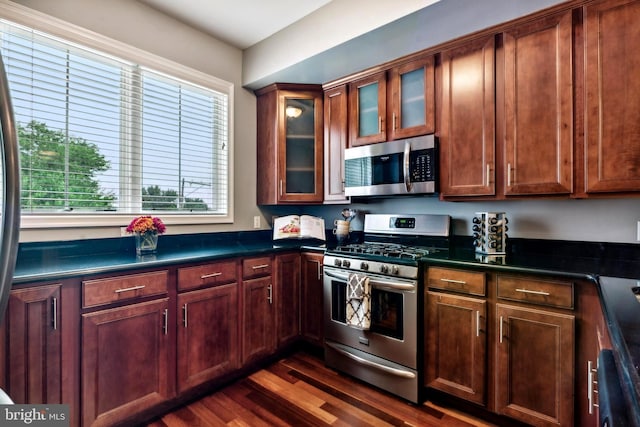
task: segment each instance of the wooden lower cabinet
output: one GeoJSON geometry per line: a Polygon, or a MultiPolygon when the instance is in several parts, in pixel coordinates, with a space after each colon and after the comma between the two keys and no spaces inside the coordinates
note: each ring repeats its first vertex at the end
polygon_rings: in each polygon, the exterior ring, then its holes
{"type": "Polygon", "coordinates": [[[487,356],[486,300],[473,298],[428,291],[426,305],[427,321],[427,355],[426,386],[434,388],[481,405],[486,404],[487,356]]]}
{"type": "Polygon", "coordinates": [[[7,360],[7,392],[14,402],[19,404],[66,403],[62,401],[62,380],[61,375],[62,353],[62,334],[60,318],[61,284],[45,285],[14,290],[10,292],[7,314],[8,355],[7,360]]]}
{"type": "Polygon", "coordinates": [[[273,302],[273,288],[271,275],[255,279],[244,280],[242,284],[243,299],[242,308],[242,363],[245,364],[269,355],[275,350],[276,343],[275,324],[275,308],[273,302]]]}
{"type": "Polygon", "coordinates": [[[575,341],[574,316],[525,307],[515,306],[498,303],[496,307],[497,350],[495,367],[496,383],[496,400],[497,412],[535,426],[572,426],[574,407],[574,357],[575,341]]]}
{"type": "Polygon", "coordinates": [[[178,295],[177,356],[177,368],[178,391],[181,392],[239,368],[238,283],[232,283],[226,285],[188,292],[178,295]]]}
{"type": "Polygon", "coordinates": [[[168,297],[156,300],[128,305],[122,307],[102,310],[82,315],[81,387],[82,405],[82,423],[83,427],[94,426],[108,426],[125,419],[172,397],[169,384],[169,337],[167,327],[168,297]]]}
{"type": "Polygon", "coordinates": [[[301,265],[301,306],[300,310],[301,328],[302,337],[309,342],[317,346],[322,346],[324,334],[323,287],[323,254],[317,253],[303,253],[301,265]]]}
{"type": "Polygon", "coordinates": [[[276,306],[276,316],[277,342],[278,346],[283,346],[297,339],[300,334],[300,318],[299,314],[300,306],[300,271],[301,263],[299,251],[294,253],[278,255],[275,259],[275,278],[274,282],[275,286],[274,295],[276,306]]]}

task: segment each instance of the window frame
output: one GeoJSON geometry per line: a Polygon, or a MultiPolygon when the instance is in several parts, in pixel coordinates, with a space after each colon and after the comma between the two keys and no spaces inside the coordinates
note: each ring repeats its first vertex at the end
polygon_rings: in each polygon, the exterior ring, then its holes
{"type": "MultiPolygon", "coordinates": [[[[160,213],[165,224],[174,225],[228,224],[234,222],[234,93],[235,85],[232,83],[165,58],[47,15],[12,3],[0,3],[0,16],[5,19],[95,50],[133,62],[150,69],[203,87],[221,92],[227,95],[228,103],[227,121],[228,137],[227,198],[227,214],[170,213],[166,212],[160,213]]],[[[76,214],[42,213],[21,215],[21,229],[105,227],[126,225],[135,214],[120,212],[113,213],[88,213],[76,214]]]]}

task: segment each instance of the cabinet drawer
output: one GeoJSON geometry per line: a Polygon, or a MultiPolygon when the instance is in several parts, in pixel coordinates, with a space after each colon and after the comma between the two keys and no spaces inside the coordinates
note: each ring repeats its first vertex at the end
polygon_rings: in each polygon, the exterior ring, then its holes
{"type": "Polygon", "coordinates": [[[478,272],[435,267],[429,267],[427,273],[427,284],[429,288],[448,290],[466,294],[470,294],[483,296],[486,295],[486,275],[482,272],[478,272]]]}
{"type": "Polygon", "coordinates": [[[246,279],[270,275],[272,271],[272,261],[271,257],[261,257],[257,258],[253,258],[243,259],[242,264],[243,278],[246,279]]]}
{"type": "Polygon", "coordinates": [[[553,280],[497,275],[497,296],[502,299],[563,308],[573,309],[574,305],[574,286],[572,282],[553,280]]]}
{"type": "Polygon", "coordinates": [[[159,271],[137,274],[133,274],[101,279],[83,281],[82,286],[83,308],[91,307],[125,300],[148,296],[166,294],[167,292],[167,283],[168,271],[159,271]]]}
{"type": "Polygon", "coordinates": [[[237,280],[236,263],[235,259],[227,261],[219,262],[203,265],[178,269],[178,290],[184,290],[198,288],[207,285],[219,285],[231,283],[237,280]]]}

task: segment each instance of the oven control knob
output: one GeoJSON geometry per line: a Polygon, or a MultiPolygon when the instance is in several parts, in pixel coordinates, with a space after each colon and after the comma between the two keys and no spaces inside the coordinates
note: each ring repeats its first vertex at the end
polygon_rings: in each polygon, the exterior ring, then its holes
{"type": "Polygon", "coordinates": [[[343,259],[342,265],[345,267],[350,267],[350,261],[345,259],[344,261],[343,259]]]}
{"type": "Polygon", "coordinates": [[[338,267],[340,267],[342,265],[342,261],[341,260],[336,258],[334,261],[334,265],[338,267]]]}
{"type": "Polygon", "coordinates": [[[389,267],[387,265],[381,264],[380,267],[380,272],[383,273],[387,274],[389,270],[389,267]]]}
{"type": "Polygon", "coordinates": [[[392,274],[397,275],[399,274],[399,267],[395,265],[393,265],[391,270],[392,274]]]}
{"type": "Polygon", "coordinates": [[[368,263],[364,262],[362,262],[360,266],[361,270],[364,270],[365,271],[369,269],[369,267],[368,263]]]}

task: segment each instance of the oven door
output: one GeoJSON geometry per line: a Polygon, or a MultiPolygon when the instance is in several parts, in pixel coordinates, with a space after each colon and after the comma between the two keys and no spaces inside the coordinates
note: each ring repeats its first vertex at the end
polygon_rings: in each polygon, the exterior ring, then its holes
{"type": "Polygon", "coordinates": [[[362,330],[346,325],[346,289],[349,271],[329,266],[325,266],[323,283],[325,315],[325,336],[326,340],[359,350],[413,369],[417,369],[417,337],[418,281],[368,274],[371,291],[371,326],[369,330],[362,330]]]}

